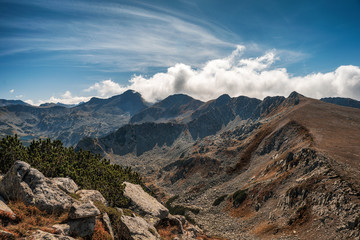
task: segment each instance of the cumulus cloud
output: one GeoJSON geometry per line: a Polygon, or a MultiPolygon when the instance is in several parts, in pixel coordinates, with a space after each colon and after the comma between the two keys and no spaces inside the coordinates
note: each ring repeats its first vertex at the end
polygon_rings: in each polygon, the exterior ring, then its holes
{"type": "Polygon", "coordinates": [[[110,79],[111,80],[105,80],[99,83],[96,83],[83,91],[88,92],[93,92],[95,91],[99,96],[104,97],[109,97],[114,95],[119,94],[125,91],[126,89],[125,87],[121,87],[121,86],[110,79]]]}
{"type": "MultiPolygon", "coordinates": [[[[245,49],[245,46],[238,46],[236,50],[229,56],[225,58],[212,60],[206,63],[200,68],[196,69],[188,65],[180,63],[168,68],[167,72],[162,73],[158,73],[148,78],[141,75],[135,76],[130,80],[128,86],[122,86],[109,80],[108,85],[112,82],[120,94],[126,89],[132,89],[141,93],[146,100],[153,102],[164,98],[171,94],[182,93],[190,95],[198,99],[205,100],[213,99],[225,93],[234,96],[244,95],[261,99],[267,96],[281,95],[286,96],[293,91],[297,91],[307,96],[317,98],[332,96],[339,96],[360,99],[360,67],[351,65],[338,67],[335,71],[326,73],[314,73],[304,76],[293,76],[287,72],[286,68],[274,68],[273,65],[279,58],[274,50],[270,51],[259,57],[255,58],[241,58],[242,54],[245,49]]],[[[106,89],[105,84],[102,83],[103,89],[106,89]]]]}
{"type": "MultiPolygon", "coordinates": [[[[262,99],[267,96],[274,96],[278,95],[285,96],[289,95],[292,91],[296,91],[306,96],[315,98],[339,96],[360,99],[360,67],[351,65],[341,66],[331,72],[325,73],[313,73],[303,76],[294,76],[288,73],[286,68],[274,67],[274,64],[279,58],[275,49],[267,52],[261,56],[252,58],[244,58],[242,53],[246,50],[244,46],[238,46],[228,57],[216,59],[206,62],[202,67],[197,68],[181,63],[176,64],[168,68],[166,72],[157,73],[150,77],[146,77],[141,75],[134,75],[129,81],[128,85],[122,85],[110,79],[101,81],[83,90],[94,96],[105,98],[120,94],[129,89],[140,92],[144,99],[150,102],[155,102],[173,94],[180,93],[187,94],[197,99],[205,101],[216,98],[221,95],[226,93],[233,97],[243,95],[262,99]]],[[[73,96],[68,90],[60,98],[52,97],[48,100],[39,102],[60,102],[69,104],[73,104],[89,100],[91,97],[81,97],[73,96]]]]}
{"type": "Polygon", "coordinates": [[[9,91],[11,94],[14,93],[15,90],[13,89],[12,89],[9,91]]]}
{"type": "Polygon", "coordinates": [[[32,105],[39,105],[45,103],[54,103],[73,104],[77,104],[81,102],[85,102],[90,100],[91,97],[76,96],[72,96],[71,92],[69,91],[67,91],[59,97],[57,97],[53,96],[46,100],[40,100],[35,104],[33,101],[29,100],[24,101],[32,105]]]}

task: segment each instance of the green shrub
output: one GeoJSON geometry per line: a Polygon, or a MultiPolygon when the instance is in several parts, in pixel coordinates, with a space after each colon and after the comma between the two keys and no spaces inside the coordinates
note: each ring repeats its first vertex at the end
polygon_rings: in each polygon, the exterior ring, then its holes
{"type": "Polygon", "coordinates": [[[219,197],[213,202],[212,206],[213,205],[214,206],[218,206],[220,203],[224,201],[227,196],[228,195],[223,195],[219,197]]]}
{"type": "Polygon", "coordinates": [[[88,151],[83,151],[75,152],[73,147],[64,147],[60,140],[51,141],[50,139],[32,141],[28,147],[24,147],[19,140],[17,135],[13,136],[8,136],[0,140],[0,171],[5,174],[16,160],[21,160],[29,163],[32,167],[37,169],[48,177],[70,177],[78,184],[80,188],[87,189],[94,189],[99,190],[109,203],[110,206],[122,207],[127,206],[129,201],[123,194],[124,187],[123,182],[126,181],[143,185],[140,175],[128,167],[124,168],[119,165],[110,164],[110,160],[102,159],[100,155],[95,155],[88,151]]]}
{"type": "Polygon", "coordinates": [[[235,208],[238,208],[242,202],[246,199],[247,195],[246,190],[239,190],[235,192],[232,197],[233,200],[233,204],[235,208]]]}

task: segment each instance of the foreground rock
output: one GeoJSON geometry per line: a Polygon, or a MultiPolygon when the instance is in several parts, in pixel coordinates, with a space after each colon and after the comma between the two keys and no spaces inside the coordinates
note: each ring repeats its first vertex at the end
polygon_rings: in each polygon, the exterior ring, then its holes
{"type": "Polygon", "coordinates": [[[74,240],[76,239],[68,236],[66,236],[53,234],[39,230],[38,229],[35,233],[25,239],[34,240],[74,240]]]}
{"type": "Polygon", "coordinates": [[[69,218],[72,219],[79,219],[83,218],[94,217],[100,215],[100,212],[94,205],[91,201],[87,202],[75,202],[73,203],[71,209],[70,207],[69,218]]]}
{"type": "Polygon", "coordinates": [[[56,178],[52,178],[53,181],[59,188],[68,193],[75,193],[79,188],[75,182],[72,179],[68,178],[64,178],[58,177],[56,178]]]}
{"type": "Polygon", "coordinates": [[[6,174],[0,182],[0,195],[11,200],[20,200],[29,205],[34,205],[41,210],[46,211],[49,213],[55,212],[59,212],[67,210],[70,208],[72,200],[63,190],[59,189],[53,181],[46,177],[38,170],[30,167],[30,165],[22,161],[17,161],[6,174]]]}
{"type": "Polygon", "coordinates": [[[134,217],[128,216],[123,216],[122,215],[121,220],[126,226],[130,233],[131,237],[131,239],[138,240],[157,240],[161,239],[160,236],[155,228],[142,218],[141,217],[133,216],[134,217]]]}
{"type": "Polygon", "coordinates": [[[106,200],[99,191],[95,190],[80,190],[76,192],[80,197],[79,201],[90,201],[90,200],[94,202],[100,202],[104,204],[105,205],[107,205],[107,201],[106,200]]]}
{"type": "Polygon", "coordinates": [[[5,202],[5,201],[0,195],[0,213],[5,214],[11,218],[15,218],[16,217],[14,212],[9,208],[5,202]]]}
{"type": "Polygon", "coordinates": [[[169,214],[169,210],[160,203],[153,197],[148,194],[142,189],[140,185],[136,185],[128,182],[123,182],[126,186],[123,194],[131,200],[131,207],[133,210],[141,215],[156,217],[157,218],[162,219],[166,218],[169,214]]]}

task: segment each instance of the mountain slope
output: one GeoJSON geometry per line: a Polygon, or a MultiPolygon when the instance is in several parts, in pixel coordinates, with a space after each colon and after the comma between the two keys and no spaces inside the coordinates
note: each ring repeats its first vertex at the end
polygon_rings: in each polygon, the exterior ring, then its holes
{"type": "MultiPolygon", "coordinates": [[[[360,109],[339,106],[308,98],[294,92],[288,98],[278,97],[267,98],[249,108],[248,118],[242,120],[230,103],[235,100],[225,95],[204,104],[192,114],[193,119],[207,126],[229,123],[220,132],[217,127],[206,131],[215,133],[198,138],[191,134],[191,121],[187,123],[183,133],[179,134],[177,139],[171,141],[172,145],[165,144],[160,148],[154,148],[139,154],[114,152],[110,143],[102,153],[116,163],[131,166],[145,175],[146,183],[165,195],[179,195],[174,204],[199,209],[199,214],[187,213],[198,223],[211,234],[226,237],[230,239],[278,239],[284,237],[288,239],[355,239],[359,237],[360,223],[360,181],[358,177],[360,171],[360,109]]],[[[132,138],[137,141],[135,133],[132,138]]],[[[114,144],[117,140],[111,138],[114,144]]]]}
{"type": "Polygon", "coordinates": [[[324,102],[336,104],[342,106],[344,106],[356,108],[360,108],[360,101],[355,100],[350,98],[331,97],[329,98],[321,98],[320,100],[324,102]]]}

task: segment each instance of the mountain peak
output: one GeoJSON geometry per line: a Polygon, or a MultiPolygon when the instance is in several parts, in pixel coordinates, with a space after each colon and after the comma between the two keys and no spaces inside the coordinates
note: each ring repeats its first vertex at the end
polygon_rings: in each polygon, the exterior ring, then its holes
{"type": "Polygon", "coordinates": [[[304,97],[304,96],[295,91],[293,91],[288,97],[288,99],[295,99],[300,97],[304,97]]]}

